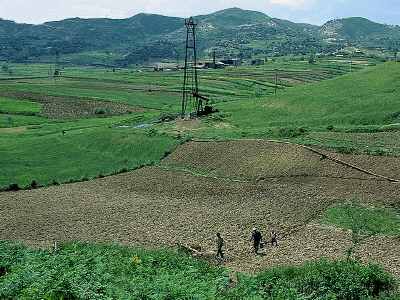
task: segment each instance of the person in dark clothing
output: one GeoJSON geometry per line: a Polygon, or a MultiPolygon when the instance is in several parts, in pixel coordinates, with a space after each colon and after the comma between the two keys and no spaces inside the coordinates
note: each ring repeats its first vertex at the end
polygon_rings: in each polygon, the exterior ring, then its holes
{"type": "Polygon", "coordinates": [[[277,233],[273,230],[271,233],[271,246],[278,246],[277,237],[277,233]]]}
{"type": "Polygon", "coordinates": [[[223,259],[224,258],[224,254],[222,248],[223,250],[224,242],[223,238],[222,238],[220,233],[217,233],[217,258],[220,257],[223,259]]]}
{"type": "Polygon", "coordinates": [[[257,228],[253,228],[252,234],[251,241],[253,241],[253,246],[255,254],[258,254],[258,250],[259,251],[262,239],[262,235],[260,231],[257,230],[257,228]]]}

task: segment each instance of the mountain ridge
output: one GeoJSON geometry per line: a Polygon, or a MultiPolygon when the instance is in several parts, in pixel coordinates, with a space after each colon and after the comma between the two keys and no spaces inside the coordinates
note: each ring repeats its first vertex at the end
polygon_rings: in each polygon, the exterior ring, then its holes
{"type": "MultiPolygon", "coordinates": [[[[126,19],[95,18],[73,18],[57,21],[51,21],[38,25],[22,24],[0,18],[0,60],[15,61],[33,61],[56,54],[76,54],[97,51],[118,53],[120,63],[138,63],[153,59],[169,59],[181,56],[185,37],[184,18],[164,16],[157,14],[140,13],[126,19]]],[[[274,56],[292,54],[305,54],[311,52],[331,52],[350,44],[357,46],[380,46],[390,43],[392,39],[400,41],[400,26],[381,24],[359,17],[331,20],[320,26],[303,23],[298,23],[271,17],[264,13],[234,7],[204,15],[194,16],[199,24],[199,53],[204,56],[215,49],[225,56],[234,56],[242,58],[250,58],[255,55],[274,56]]]]}

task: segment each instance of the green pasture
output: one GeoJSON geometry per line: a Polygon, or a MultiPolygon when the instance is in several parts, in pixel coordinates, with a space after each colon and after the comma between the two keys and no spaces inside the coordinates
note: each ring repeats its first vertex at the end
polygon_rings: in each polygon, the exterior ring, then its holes
{"type": "Polygon", "coordinates": [[[28,187],[34,179],[40,185],[48,185],[54,183],[72,182],[79,180],[85,180],[97,177],[134,169],[146,165],[155,164],[167,153],[173,150],[180,141],[168,136],[155,136],[150,133],[126,128],[111,128],[102,126],[96,127],[87,127],[83,123],[80,128],[62,123],[55,126],[46,125],[40,128],[29,129],[25,132],[18,134],[0,134],[0,155],[1,159],[0,180],[0,187],[4,188],[11,184],[17,184],[21,187],[28,187]],[[67,131],[63,135],[62,130],[67,131]]]}
{"type": "Polygon", "coordinates": [[[0,98],[0,113],[5,114],[12,114],[33,115],[37,114],[41,111],[41,107],[40,104],[34,103],[35,102],[23,101],[16,101],[13,99],[9,99],[1,97],[0,98]]]}
{"type": "Polygon", "coordinates": [[[366,207],[361,206],[354,203],[346,203],[329,208],[323,217],[322,223],[329,224],[346,229],[354,230],[358,231],[358,233],[366,235],[389,235],[400,236],[400,216],[395,209],[382,208],[366,207]]]}

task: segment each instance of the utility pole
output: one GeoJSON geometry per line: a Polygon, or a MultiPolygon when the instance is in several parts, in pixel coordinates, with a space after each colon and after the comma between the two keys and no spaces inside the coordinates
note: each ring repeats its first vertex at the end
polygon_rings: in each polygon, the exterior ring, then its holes
{"type": "Polygon", "coordinates": [[[351,52],[350,57],[350,73],[352,73],[352,69],[353,59],[353,52],[351,52]]]}
{"type": "Polygon", "coordinates": [[[216,68],[216,52],[217,51],[213,50],[213,64],[215,70],[216,68]]]}

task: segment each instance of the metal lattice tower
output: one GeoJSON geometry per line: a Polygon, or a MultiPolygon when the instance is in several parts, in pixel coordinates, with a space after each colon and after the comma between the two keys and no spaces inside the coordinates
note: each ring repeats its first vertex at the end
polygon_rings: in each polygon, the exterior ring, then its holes
{"type": "Polygon", "coordinates": [[[182,109],[181,114],[182,118],[195,115],[198,116],[202,113],[203,109],[202,97],[199,94],[198,82],[197,61],[196,36],[196,30],[197,24],[192,17],[184,21],[187,29],[185,62],[184,73],[183,93],[182,98],[182,109]]]}

